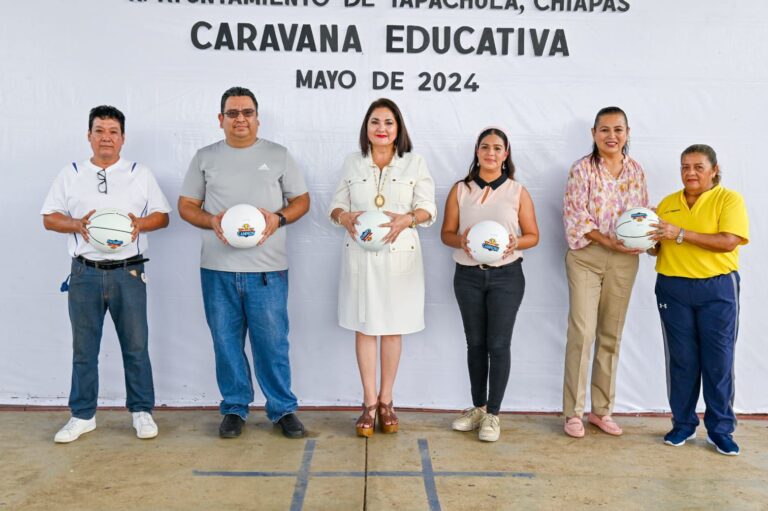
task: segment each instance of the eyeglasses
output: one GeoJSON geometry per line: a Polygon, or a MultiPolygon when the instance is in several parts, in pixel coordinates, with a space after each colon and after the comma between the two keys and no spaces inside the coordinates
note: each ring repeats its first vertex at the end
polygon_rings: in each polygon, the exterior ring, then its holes
{"type": "Polygon", "coordinates": [[[253,117],[256,113],[256,109],[250,109],[236,110],[228,110],[222,113],[226,116],[231,119],[236,119],[242,114],[246,118],[253,117]]]}
{"type": "Polygon", "coordinates": [[[98,187],[98,191],[101,193],[107,194],[108,189],[107,184],[107,177],[105,169],[102,169],[97,172],[97,176],[99,180],[98,187]]]}

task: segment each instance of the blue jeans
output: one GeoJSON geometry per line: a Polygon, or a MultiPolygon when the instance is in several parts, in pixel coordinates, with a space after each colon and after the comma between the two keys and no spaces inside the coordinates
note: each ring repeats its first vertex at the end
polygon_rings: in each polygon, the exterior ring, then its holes
{"type": "Polygon", "coordinates": [[[475,407],[487,406],[487,413],[498,415],[508,382],[511,364],[511,337],[517,313],[522,301],[525,287],[525,281],[521,263],[523,259],[519,259],[500,268],[482,269],[477,266],[464,266],[457,263],[454,278],[454,290],[462,317],[467,343],[467,359],[473,403],[475,407]]]}
{"type": "Polygon", "coordinates": [[[257,273],[245,272],[230,272],[201,269],[201,277],[205,314],[212,336],[215,356],[217,382],[222,398],[220,405],[221,414],[236,414],[245,419],[254,396],[250,367],[245,352],[245,335],[247,330],[249,335],[256,379],[262,392],[266,398],[266,413],[271,422],[277,422],[282,416],[294,412],[297,407],[297,399],[291,391],[291,380],[289,354],[287,301],[288,291],[288,271],[281,271],[257,273]]]}
{"type": "Polygon", "coordinates": [[[126,405],[131,412],[151,411],[154,406],[154,395],[152,371],[148,350],[148,329],[146,309],[146,287],[142,278],[144,264],[109,270],[93,268],[73,259],[71,269],[68,300],[73,339],[73,362],[72,379],[69,403],[73,418],[90,419],[95,415],[98,395],[98,359],[105,314],[108,309],[115,326],[122,353],[127,398],[126,405]]]}

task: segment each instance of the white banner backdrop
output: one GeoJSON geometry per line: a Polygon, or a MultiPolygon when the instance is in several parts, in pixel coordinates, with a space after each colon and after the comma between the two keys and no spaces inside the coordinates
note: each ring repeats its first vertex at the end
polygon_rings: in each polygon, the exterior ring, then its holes
{"type": "MultiPolygon", "coordinates": [[[[541,232],[541,244],[525,253],[526,293],[513,336],[512,373],[503,406],[504,410],[552,411],[560,410],[567,307],[561,202],[570,163],[591,150],[590,128],[597,109],[616,104],[628,111],[631,130],[631,154],[645,166],[652,202],[680,188],[679,153],[691,143],[708,143],[718,151],[726,186],[744,194],[750,215],[752,241],[741,251],[742,307],[736,363],[738,412],[768,412],[766,331],[768,272],[758,264],[766,252],[766,178],[758,146],[768,140],[768,58],[768,3],[758,0],[729,3],[695,0],[471,0],[371,0],[346,8],[342,0],[294,1],[92,0],[27,2],[3,1],[0,25],[0,167],[4,181],[0,298],[0,404],[66,405],[71,371],[71,338],[66,295],[58,291],[69,270],[65,235],[44,231],[38,209],[61,166],[91,156],[86,139],[88,109],[97,104],[113,104],[127,113],[125,157],[148,164],[173,205],[193,151],[223,137],[216,118],[222,91],[235,84],[252,88],[260,103],[261,136],[288,146],[298,160],[311,190],[312,208],[307,216],[289,228],[291,347],[294,390],[303,405],[357,405],[362,401],[352,333],[337,327],[336,306],[342,233],[324,218],[345,154],[354,151],[362,117],[371,100],[385,95],[400,104],[417,151],[425,157],[436,181],[440,213],[451,184],[466,174],[477,132],[491,123],[508,127],[518,178],[533,195],[541,232]],[[401,78],[402,90],[374,89],[373,71],[383,76],[401,78]],[[324,39],[337,26],[337,41],[324,39]]],[[[212,405],[219,402],[211,343],[203,312],[199,280],[199,233],[173,212],[170,228],[153,234],[149,258],[150,345],[158,405],[212,405]]],[[[426,276],[426,331],[406,337],[394,402],[401,407],[460,408],[470,403],[463,331],[452,288],[453,262],[439,238],[439,223],[422,231],[426,276]]],[[[653,291],[654,259],[643,255],[624,334],[617,389],[617,412],[667,410],[663,346],[653,291]]],[[[124,401],[122,365],[112,322],[107,318],[102,346],[100,404],[117,406],[124,401]]]]}

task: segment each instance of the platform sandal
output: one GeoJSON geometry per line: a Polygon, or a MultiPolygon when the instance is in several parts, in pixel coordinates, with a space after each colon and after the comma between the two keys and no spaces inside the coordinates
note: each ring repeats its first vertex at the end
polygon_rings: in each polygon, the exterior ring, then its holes
{"type": "Polygon", "coordinates": [[[375,427],[375,414],[378,405],[375,403],[367,408],[363,402],[362,407],[362,413],[356,422],[356,432],[358,436],[365,437],[369,437],[373,435],[375,427]]]}
{"type": "Polygon", "coordinates": [[[394,433],[398,432],[399,426],[399,420],[393,409],[393,402],[386,404],[380,402],[378,406],[378,420],[382,433],[394,433]]]}

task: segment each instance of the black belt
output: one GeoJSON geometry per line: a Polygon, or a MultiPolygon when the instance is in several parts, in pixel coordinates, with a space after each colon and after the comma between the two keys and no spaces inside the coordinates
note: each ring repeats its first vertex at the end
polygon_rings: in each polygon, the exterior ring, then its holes
{"type": "Polygon", "coordinates": [[[493,266],[485,264],[471,265],[462,265],[457,262],[457,266],[463,268],[468,268],[479,269],[484,271],[489,270],[493,270],[506,268],[514,265],[518,265],[522,263],[523,258],[521,257],[514,261],[500,266],[493,266]]]}
{"type": "Polygon", "coordinates": [[[137,265],[149,261],[149,259],[144,257],[140,254],[124,260],[93,261],[78,255],[75,260],[90,267],[105,270],[110,270],[120,268],[124,268],[128,266],[137,265]]]}

